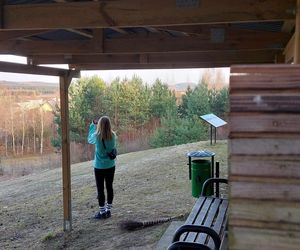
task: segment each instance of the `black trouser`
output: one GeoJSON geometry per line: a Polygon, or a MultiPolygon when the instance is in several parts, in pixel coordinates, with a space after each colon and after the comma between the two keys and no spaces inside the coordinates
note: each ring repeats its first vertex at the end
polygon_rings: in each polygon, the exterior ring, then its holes
{"type": "Polygon", "coordinates": [[[98,198],[99,206],[102,207],[105,205],[105,200],[104,185],[104,181],[105,179],[105,183],[107,192],[107,203],[112,205],[114,193],[113,192],[113,182],[115,170],[115,167],[111,167],[113,168],[104,169],[100,169],[94,168],[96,182],[97,188],[98,198]]]}

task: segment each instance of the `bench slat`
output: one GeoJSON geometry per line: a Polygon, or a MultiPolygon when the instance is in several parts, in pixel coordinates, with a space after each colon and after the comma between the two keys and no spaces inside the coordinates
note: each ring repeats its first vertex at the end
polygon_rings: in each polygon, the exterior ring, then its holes
{"type": "Polygon", "coordinates": [[[200,197],[195,204],[192,210],[185,223],[183,224],[193,224],[197,215],[198,214],[200,209],[202,208],[204,203],[205,203],[206,199],[206,197],[200,197]]]}
{"type": "MultiPolygon", "coordinates": [[[[221,239],[224,231],[225,224],[224,226],[224,220],[226,220],[226,216],[228,205],[228,200],[222,200],[222,202],[219,208],[218,214],[214,224],[212,228],[219,234],[219,235],[221,239]]],[[[209,246],[212,250],[215,246],[215,245],[211,237],[209,237],[208,247],[209,246]]]]}
{"type": "MultiPolygon", "coordinates": [[[[194,207],[192,211],[194,210],[198,212],[197,215],[197,217],[195,217],[193,223],[189,223],[192,225],[201,225],[204,223],[204,219],[205,219],[210,210],[210,208],[214,199],[210,197],[204,197],[206,198],[204,203],[202,207],[194,207]]],[[[183,241],[194,242],[197,236],[197,233],[191,232],[192,233],[187,233],[187,237],[183,241]]]]}
{"type": "MultiPolygon", "coordinates": [[[[188,224],[192,225],[194,223],[195,219],[196,218],[198,213],[199,213],[199,211],[203,206],[206,200],[206,197],[200,197],[196,202],[190,214],[184,224],[188,224]]],[[[185,241],[186,237],[186,235],[189,233],[185,233],[179,238],[184,241],[185,241]]]]}
{"type": "MultiPolygon", "coordinates": [[[[212,224],[216,216],[216,214],[219,208],[220,202],[221,204],[221,199],[214,199],[214,200],[210,209],[209,210],[208,214],[204,223],[204,226],[210,227],[211,229],[212,225],[212,224]]],[[[196,241],[195,242],[202,244],[204,244],[207,238],[207,234],[199,233],[200,234],[196,237],[196,241]]]]}

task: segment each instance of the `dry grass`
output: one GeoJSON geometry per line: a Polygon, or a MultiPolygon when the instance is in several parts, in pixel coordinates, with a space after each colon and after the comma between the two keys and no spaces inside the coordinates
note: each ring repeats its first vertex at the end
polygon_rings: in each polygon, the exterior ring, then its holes
{"type": "Polygon", "coordinates": [[[21,158],[12,158],[2,159],[0,163],[0,181],[27,175],[40,172],[41,171],[57,168],[61,166],[61,154],[49,154],[48,155],[38,156],[40,155],[30,156],[25,156],[21,158]]]}
{"type": "Polygon", "coordinates": [[[114,186],[115,190],[115,196],[113,213],[111,218],[103,221],[95,221],[91,218],[97,209],[96,191],[91,161],[72,165],[72,190],[73,224],[74,230],[70,233],[62,233],[62,198],[61,169],[55,169],[0,182],[0,249],[84,249],[153,249],[169,224],[158,225],[132,232],[124,232],[119,229],[119,222],[124,219],[147,220],[189,213],[195,201],[191,196],[190,185],[188,178],[188,171],[186,153],[191,151],[204,149],[216,152],[216,159],[221,165],[221,174],[227,176],[227,142],[221,140],[214,146],[209,146],[208,142],[202,142],[125,154],[118,156],[118,160],[114,186]]]}

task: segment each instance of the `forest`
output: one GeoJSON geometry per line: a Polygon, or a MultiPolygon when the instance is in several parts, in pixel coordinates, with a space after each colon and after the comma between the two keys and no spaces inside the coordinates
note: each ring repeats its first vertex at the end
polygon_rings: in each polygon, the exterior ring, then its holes
{"type": "MultiPolygon", "coordinates": [[[[76,162],[90,159],[92,150],[86,141],[87,129],[91,120],[107,114],[111,119],[113,127],[118,136],[118,151],[122,153],[146,149],[153,147],[159,147],[182,144],[208,139],[208,126],[200,120],[199,116],[208,113],[213,113],[225,119],[228,111],[228,89],[221,75],[217,72],[218,76],[214,78],[208,70],[198,83],[188,87],[184,91],[173,89],[159,79],[150,84],[145,83],[139,76],[134,76],[130,79],[115,78],[112,82],[107,83],[98,76],[84,77],[72,82],[69,92],[69,108],[71,148],[72,152],[72,161],[76,162]]],[[[60,152],[61,143],[59,98],[58,89],[54,91],[40,91],[29,89],[11,89],[7,87],[0,88],[0,110],[2,117],[0,125],[0,156],[6,158],[23,157],[27,155],[42,155],[60,152]]]]}

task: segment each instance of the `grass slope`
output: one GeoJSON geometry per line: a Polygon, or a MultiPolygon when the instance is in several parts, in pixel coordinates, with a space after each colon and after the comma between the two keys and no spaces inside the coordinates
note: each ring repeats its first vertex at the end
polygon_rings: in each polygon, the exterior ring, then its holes
{"type": "Polygon", "coordinates": [[[206,149],[216,152],[216,160],[221,162],[221,176],[227,176],[227,141],[218,141],[215,146],[210,146],[208,142],[201,142],[124,154],[119,156],[117,166],[114,185],[115,195],[114,206],[111,218],[103,221],[97,221],[90,219],[97,210],[96,190],[91,161],[72,165],[72,187],[73,229],[72,233],[62,233],[62,192],[61,169],[50,170],[15,179],[0,182],[0,249],[134,249],[153,249],[169,224],[168,223],[147,228],[132,232],[125,232],[120,230],[118,225],[120,221],[126,219],[149,220],[189,213],[195,201],[191,196],[186,154],[187,152],[206,149]]]}

